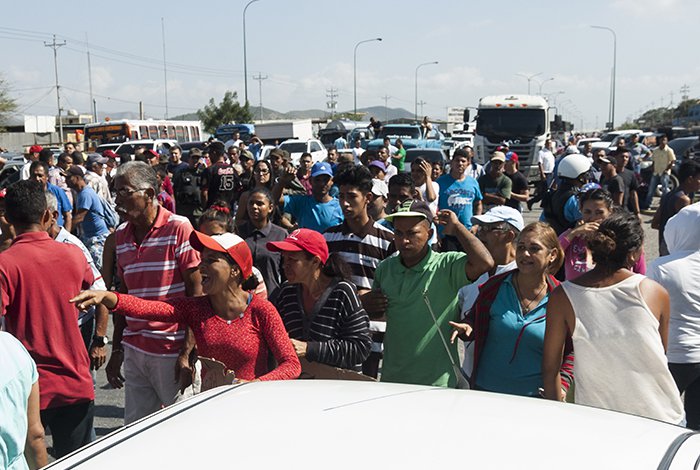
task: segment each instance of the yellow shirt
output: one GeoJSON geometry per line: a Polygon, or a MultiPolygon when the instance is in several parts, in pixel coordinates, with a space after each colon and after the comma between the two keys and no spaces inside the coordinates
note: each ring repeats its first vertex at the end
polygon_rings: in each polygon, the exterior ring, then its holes
{"type": "Polygon", "coordinates": [[[654,172],[655,175],[660,175],[664,173],[671,163],[675,161],[676,159],[674,152],[670,147],[667,146],[663,149],[657,147],[653,150],[652,159],[653,160],[654,172]]]}

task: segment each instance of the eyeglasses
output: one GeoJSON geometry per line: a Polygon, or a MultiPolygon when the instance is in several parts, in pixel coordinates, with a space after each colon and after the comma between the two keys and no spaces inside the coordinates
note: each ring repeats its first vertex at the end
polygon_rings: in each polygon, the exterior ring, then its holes
{"type": "Polygon", "coordinates": [[[506,227],[502,225],[480,225],[478,229],[479,234],[480,233],[485,233],[497,231],[506,231],[510,230],[506,227]]]}
{"type": "Polygon", "coordinates": [[[253,172],[256,174],[262,175],[271,173],[268,171],[270,170],[261,169],[257,169],[253,172]]]}
{"type": "Polygon", "coordinates": [[[147,189],[135,189],[125,188],[121,188],[117,190],[116,191],[116,195],[122,197],[127,197],[135,193],[144,191],[147,189]]]}

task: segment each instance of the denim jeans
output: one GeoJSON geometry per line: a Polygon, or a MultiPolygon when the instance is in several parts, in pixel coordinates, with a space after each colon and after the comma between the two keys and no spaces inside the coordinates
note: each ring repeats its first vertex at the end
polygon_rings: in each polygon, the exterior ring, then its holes
{"type": "Polygon", "coordinates": [[[646,207],[650,207],[658,185],[661,184],[662,188],[662,195],[667,193],[669,188],[669,181],[670,179],[668,174],[664,173],[660,175],[655,174],[652,176],[649,184],[645,202],[646,207]]]}

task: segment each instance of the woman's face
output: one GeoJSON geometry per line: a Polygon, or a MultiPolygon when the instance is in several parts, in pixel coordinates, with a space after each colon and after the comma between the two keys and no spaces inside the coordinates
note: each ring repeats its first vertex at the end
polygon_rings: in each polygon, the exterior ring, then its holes
{"type": "Polygon", "coordinates": [[[432,163],[432,174],[431,176],[433,181],[437,180],[443,173],[443,168],[441,164],[436,162],[437,163],[432,163]]]}
{"type": "Polygon", "coordinates": [[[256,185],[261,186],[267,185],[269,183],[271,176],[270,172],[270,168],[266,162],[260,161],[262,162],[254,167],[253,173],[256,185]]]}
{"type": "Polygon", "coordinates": [[[516,247],[516,261],[518,269],[524,274],[536,275],[539,276],[546,272],[548,267],[556,258],[556,250],[547,248],[539,239],[535,232],[524,232],[519,238],[516,247]]]}
{"type": "Polygon", "coordinates": [[[316,257],[311,257],[305,252],[282,252],[283,266],[284,272],[287,278],[290,283],[303,283],[303,281],[310,278],[312,273],[314,273],[320,267],[319,262],[316,257]]]}
{"type": "Polygon", "coordinates": [[[583,221],[587,223],[592,222],[601,222],[610,216],[611,212],[605,201],[597,200],[588,200],[583,203],[582,208],[583,221]]]}
{"type": "Polygon", "coordinates": [[[269,199],[263,194],[259,193],[255,193],[248,198],[247,210],[249,218],[253,221],[262,221],[267,222],[273,209],[269,199]]]}
{"type": "Polygon", "coordinates": [[[201,277],[201,282],[203,294],[210,295],[220,293],[226,290],[232,279],[236,279],[237,275],[239,275],[237,266],[232,266],[229,262],[225,254],[205,248],[202,252],[200,263],[198,267],[201,277]]]}

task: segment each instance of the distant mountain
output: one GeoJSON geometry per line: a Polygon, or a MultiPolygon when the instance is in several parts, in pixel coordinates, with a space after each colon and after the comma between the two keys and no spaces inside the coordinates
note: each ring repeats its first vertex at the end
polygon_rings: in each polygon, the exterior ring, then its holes
{"type": "MultiPolygon", "coordinates": [[[[330,112],[318,109],[294,110],[286,112],[282,112],[263,107],[263,114],[262,116],[264,120],[286,120],[309,119],[323,119],[330,118],[330,112]]],[[[372,106],[374,107],[358,108],[358,114],[362,114],[365,116],[364,120],[369,120],[370,117],[374,117],[382,121],[391,121],[399,119],[409,119],[413,118],[413,113],[402,108],[387,108],[383,106],[372,106]]],[[[128,112],[117,112],[113,113],[106,113],[106,116],[113,120],[120,119],[138,119],[138,113],[128,112]]],[[[172,120],[197,120],[199,119],[196,113],[189,113],[171,117],[172,120]]],[[[260,108],[256,106],[251,106],[250,109],[255,120],[260,120],[260,108]]],[[[352,109],[335,114],[340,114],[353,113],[352,109]]],[[[160,117],[154,117],[154,119],[160,119],[160,117]]],[[[100,119],[105,119],[102,115],[100,119]]],[[[149,118],[152,116],[145,116],[149,118]]]]}

